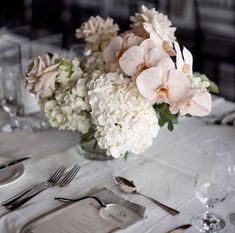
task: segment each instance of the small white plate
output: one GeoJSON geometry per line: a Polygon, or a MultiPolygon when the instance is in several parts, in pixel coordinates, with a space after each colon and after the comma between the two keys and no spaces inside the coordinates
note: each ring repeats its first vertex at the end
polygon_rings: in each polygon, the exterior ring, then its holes
{"type": "MultiPolygon", "coordinates": [[[[25,168],[23,164],[24,163],[19,163],[12,166],[5,168],[1,170],[0,171],[0,186],[7,185],[19,179],[24,174],[25,168]]],[[[0,157],[0,163],[4,163],[8,160],[4,158],[6,157],[0,157]]]]}

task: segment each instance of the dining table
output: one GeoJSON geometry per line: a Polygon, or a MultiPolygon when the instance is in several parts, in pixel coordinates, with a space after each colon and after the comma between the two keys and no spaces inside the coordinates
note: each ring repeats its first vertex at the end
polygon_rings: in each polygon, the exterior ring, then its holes
{"type": "MultiPolygon", "coordinates": [[[[200,159],[198,148],[199,142],[210,139],[222,141],[231,146],[233,155],[235,158],[235,126],[223,124],[218,125],[208,121],[204,118],[192,117],[184,117],[179,120],[179,124],[175,125],[174,131],[170,132],[166,127],[162,127],[158,135],[154,140],[152,146],[140,155],[129,154],[126,159],[122,157],[121,158],[104,161],[88,160],[78,153],[78,134],[74,132],[52,129],[34,132],[28,132],[24,131],[11,133],[0,133],[0,156],[5,156],[10,160],[27,156],[31,158],[24,161],[25,170],[23,176],[11,183],[0,186],[0,203],[28,187],[46,180],[50,177],[59,166],[70,168],[75,164],[79,164],[81,168],[75,179],[65,187],[53,187],[44,191],[16,210],[10,211],[3,206],[0,207],[0,233],[18,233],[32,220],[45,213],[52,213],[63,204],[53,199],[56,197],[79,198],[93,193],[105,187],[125,199],[146,207],[146,213],[143,219],[125,229],[116,231],[122,233],[165,233],[177,226],[191,223],[192,216],[204,210],[204,206],[197,198],[194,191],[194,182],[200,159]],[[122,176],[134,181],[138,191],[154,198],[180,211],[180,215],[172,216],[151,201],[141,196],[125,193],[118,189],[115,183],[115,176],[122,176]]],[[[229,233],[235,233],[235,226],[228,219],[230,214],[235,212],[235,182],[231,184],[229,196],[214,208],[214,212],[225,218],[226,226],[222,232],[229,233]]],[[[220,114],[235,108],[235,104],[222,98],[216,98],[213,103],[212,114],[220,114]]],[[[7,114],[0,110],[0,125],[8,120],[7,114]]],[[[184,233],[197,233],[197,229],[191,227],[184,233]]]]}

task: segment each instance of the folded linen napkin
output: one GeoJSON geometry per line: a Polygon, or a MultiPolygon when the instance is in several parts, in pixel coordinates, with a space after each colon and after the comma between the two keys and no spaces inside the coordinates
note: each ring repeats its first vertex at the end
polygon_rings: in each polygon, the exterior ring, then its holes
{"type": "Polygon", "coordinates": [[[78,232],[76,231],[95,233],[95,232],[104,233],[111,232],[119,228],[125,228],[140,220],[144,218],[146,208],[142,206],[128,201],[119,196],[106,188],[103,188],[97,192],[92,195],[97,197],[108,206],[113,204],[117,204],[124,207],[129,210],[126,212],[120,209],[116,209],[108,215],[113,219],[102,217],[101,211],[99,213],[100,207],[92,198],[89,202],[87,199],[76,202],[71,205],[66,206],[59,209],[53,210],[36,218],[26,225],[21,231],[21,233],[42,233],[48,231],[55,233],[60,232],[78,232]]]}
{"type": "Polygon", "coordinates": [[[205,117],[201,118],[204,120],[209,123],[212,123],[225,124],[231,121],[235,120],[235,103],[227,100],[221,97],[214,97],[213,99],[212,110],[210,114],[205,117]]]}

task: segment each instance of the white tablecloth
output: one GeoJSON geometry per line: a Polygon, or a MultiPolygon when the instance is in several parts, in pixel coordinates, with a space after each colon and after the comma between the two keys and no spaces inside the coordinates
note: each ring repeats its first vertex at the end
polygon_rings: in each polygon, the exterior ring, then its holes
{"type": "MultiPolygon", "coordinates": [[[[82,167],[77,177],[70,185],[65,188],[54,187],[45,191],[20,208],[8,213],[4,207],[0,207],[0,233],[17,233],[25,224],[39,215],[55,208],[61,204],[52,199],[57,196],[70,197],[77,197],[85,195],[98,190],[103,187],[106,187],[130,201],[135,202],[147,207],[147,218],[120,232],[151,233],[163,233],[175,226],[190,222],[193,215],[203,210],[203,206],[195,196],[193,186],[195,173],[198,162],[198,143],[203,140],[208,139],[217,139],[226,142],[232,146],[234,152],[235,140],[235,127],[230,126],[219,126],[207,124],[200,119],[195,118],[189,119],[184,118],[176,127],[174,132],[169,132],[167,129],[163,128],[151,147],[142,154],[137,156],[130,154],[127,160],[122,159],[100,162],[102,161],[89,161],[80,156],[76,148],[76,134],[54,130],[41,133],[31,133],[23,132],[11,134],[0,134],[0,156],[5,155],[14,158],[29,155],[33,158],[24,162],[26,169],[25,173],[18,181],[6,186],[0,187],[0,202],[10,197],[26,187],[33,184],[46,180],[55,170],[60,164],[69,167],[78,162],[82,167]],[[140,196],[129,194],[125,194],[118,190],[114,183],[114,177],[118,175],[123,176],[135,181],[139,191],[154,197],[166,204],[180,210],[181,214],[173,217],[169,215],[157,206],[148,200],[140,196]]],[[[235,227],[227,219],[228,214],[235,211],[235,193],[233,188],[231,192],[226,200],[215,208],[215,212],[226,218],[227,226],[223,232],[230,233],[235,233],[235,227]]],[[[194,228],[190,228],[186,233],[198,232],[194,228]]],[[[219,111],[226,105],[223,101],[219,106],[219,111]]],[[[1,123],[4,117],[0,115],[1,123]]]]}

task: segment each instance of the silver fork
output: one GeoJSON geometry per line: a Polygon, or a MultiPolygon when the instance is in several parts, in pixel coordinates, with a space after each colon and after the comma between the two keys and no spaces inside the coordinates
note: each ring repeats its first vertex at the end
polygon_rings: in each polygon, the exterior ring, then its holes
{"type": "Polygon", "coordinates": [[[70,183],[74,178],[80,169],[82,167],[76,164],[68,173],[58,184],[59,187],[63,187],[70,183]]]}
{"type": "Polygon", "coordinates": [[[65,170],[65,168],[66,167],[60,166],[47,181],[42,182],[42,183],[31,186],[30,187],[26,189],[9,199],[1,203],[1,205],[6,206],[11,205],[12,203],[16,201],[27,193],[36,188],[40,186],[41,188],[44,184],[45,186],[48,182],[49,184],[51,183],[53,184],[57,182],[62,176],[65,170]]]}
{"type": "Polygon", "coordinates": [[[36,189],[28,192],[28,193],[21,198],[11,204],[6,206],[7,209],[11,210],[15,209],[19,207],[38,194],[44,190],[50,187],[54,186],[58,186],[63,187],[71,182],[78,172],[80,168],[80,166],[79,165],[75,165],[60,182],[58,182],[62,175],[58,178],[56,178],[56,181],[52,183],[48,183],[41,187],[36,187],[36,189]]]}
{"type": "Polygon", "coordinates": [[[32,187],[7,200],[2,203],[2,205],[9,209],[13,209],[18,207],[20,206],[29,200],[36,195],[44,190],[53,186],[57,183],[64,173],[65,169],[65,167],[61,166],[56,171],[48,180],[41,183],[32,187]]]}

